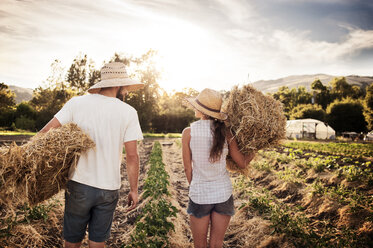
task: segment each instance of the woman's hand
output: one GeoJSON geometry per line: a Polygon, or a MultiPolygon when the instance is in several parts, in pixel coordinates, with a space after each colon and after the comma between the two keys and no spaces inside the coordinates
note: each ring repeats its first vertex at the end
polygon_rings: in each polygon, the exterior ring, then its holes
{"type": "Polygon", "coordinates": [[[228,130],[227,133],[227,138],[229,149],[229,154],[237,165],[239,167],[244,169],[251,161],[254,158],[255,154],[254,152],[251,153],[246,155],[242,154],[239,149],[238,146],[236,139],[233,136],[228,130]]]}
{"type": "Polygon", "coordinates": [[[252,161],[255,156],[255,152],[250,152],[252,153],[244,155],[245,157],[245,164],[247,165],[252,161]]]}

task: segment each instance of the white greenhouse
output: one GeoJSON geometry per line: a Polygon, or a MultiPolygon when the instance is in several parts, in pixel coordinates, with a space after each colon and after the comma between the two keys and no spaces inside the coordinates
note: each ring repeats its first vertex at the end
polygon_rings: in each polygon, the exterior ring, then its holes
{"type": "Polygon", "coordinates": [[[333,128],[321,121],[314,119],[299,119],[297,120],[291,120],[287,121],[286,130],[286,134],[287,138],[294,138],[298,139],[303,138],[328,139],[335,139],[335,132],[333,128]]]}

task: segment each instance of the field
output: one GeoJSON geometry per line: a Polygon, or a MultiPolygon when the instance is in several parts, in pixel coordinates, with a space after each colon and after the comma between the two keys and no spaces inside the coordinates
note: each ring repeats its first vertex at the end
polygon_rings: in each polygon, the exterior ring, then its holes
{"type": "MultiPolygon", "coordinates": [[[[373,247],[373,163],[372,158],[373,144],[357,144],[302,142],[286,142],[283,146],[259,152],[252,163],[248,177],[232,173],[236,211],[225,237],[224,247],[373,247]]],[[[192,247],[192,240],[186,209],[188,202],[188,186],[183,170],[180,138],[146,138],[139,146],[141,163],[139,191],[141,195],[138,208],[130,212],[126,212],[126,198],[129,186],[125,174],[125,159],[122,168],[122,186],[113,224],[112,234],[107,247],[159,247],[163,244],[167,244],[171,247],[192,247]]],[[[25,206],[17,211],[16,216],[8,220],[1,217],[0,234],[0,248],[8,245],[48,247],[62,247],[61,232],[63,209],[63,192],[50,200],[33,208],[25,206]]]]}

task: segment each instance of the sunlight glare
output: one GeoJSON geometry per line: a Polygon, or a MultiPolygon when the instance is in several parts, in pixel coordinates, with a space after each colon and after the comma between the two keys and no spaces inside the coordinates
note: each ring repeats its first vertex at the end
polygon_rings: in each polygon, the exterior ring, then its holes
{"type": "Polygon", "coordinates": [[[150,39],[152,44],[152,48],[158,51],[158,56],[155,61],[161,72],[160,86],[169,92],[174,89],[179,90],[186,87],[193,87],[193,81],[203,76],[205,72],[213,64],[212,55],[213,55],[211,37],[206,30],[191,24],[179,20],[171,19],[162,25],[155,25],[145,32],[146,37],[143,39],[150,39]]]}

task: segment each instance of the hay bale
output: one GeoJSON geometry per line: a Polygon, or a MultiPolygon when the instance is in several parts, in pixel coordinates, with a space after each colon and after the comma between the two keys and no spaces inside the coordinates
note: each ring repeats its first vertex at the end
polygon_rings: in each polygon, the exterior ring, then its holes
{"type": "MultiPolygon", "coordinates": [[[[270,95],[265,95],[248,84],[240,88],[236,86],[232,89],[228,98],[225,102],[222,110],[229,115],[226,124],[237,141],[240,150],[243,154],[247,154],[266,148],[278,145],[281,140],[285,138],[286,118],[283,113],[282,103],[274,99],[270,95]]],[[[237,172],[247,175],[249,167],[242,169],[235,164],[231,158],[227,158],[227,167],[230,171],[237,172]]]]}
{"type": "Polygon", "coordinates": [[[12,235],[9,236],[6,241],[6,244],[9,244],[9,246],[6,245],[5,247],[15,247],[19,248],[28,247],[39,247],[44,243],[45,239],[36,228],[30,225],[26,224],[22,224],[20,225],[16,225],[12,231],[12,235]]]}
{"type": "Polygon", "coordinates": [[[77,161],[81,153],[95,146],[94,142],[75,124],[66,124],[59,128],[53,129],[44,134],[38,134],[32,138],[29,142],[21,146],[17,146],[14,142],[11,146],[0,149],[0,204],[12,205],[15,206],[27,202],[32,206],[51,197],[65,187],[68,179],[68,173],[71,166],[76,166],[77,161]]]}

